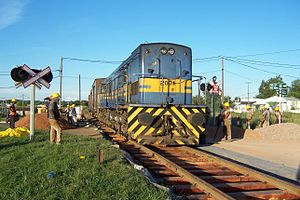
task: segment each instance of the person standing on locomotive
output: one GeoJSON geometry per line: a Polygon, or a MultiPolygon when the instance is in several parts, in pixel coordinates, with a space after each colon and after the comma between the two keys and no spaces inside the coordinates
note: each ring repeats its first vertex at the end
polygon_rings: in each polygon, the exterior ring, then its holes
{"type": "Polygon", "coordinates": [[[227,141],[231,141],[231,119],[230,106],[228,102],[224,103],[224,110],[222,114],[224,122],[223,131],[223,132],[225,135],[225,137],[227,141]]]}

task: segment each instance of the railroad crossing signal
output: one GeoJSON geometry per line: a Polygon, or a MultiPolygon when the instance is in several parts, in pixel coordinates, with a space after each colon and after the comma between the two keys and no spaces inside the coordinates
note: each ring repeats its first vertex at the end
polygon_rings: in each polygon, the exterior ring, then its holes
{"type": "Polygon", "coordinates": [[[53,77],[51,70],[49,66],[43,70],[31,69],[25,64],[21,67],[17,67],[11,70],[11,77],[14,81],[18,82],[15,87],[19,87],[23,85],[24,88],[27,88],[29,85],[34,84],[38,87],[41,88],[43,84],[48,90],[50,87],[50,82],[52,81],[53,77]]]}
{"type": "Polygon", "coordinates": [[[49,89],[50,87],[50,82],[52,81],[53,77],[51,70],[49,66],[43,70],[31,69],[25,64],[21,67],[17,67],[11,70],[11,77],[14,81],[18,82],[15,87],[19,87],[23,85],[24,89],[31,85],[32,86],[30,102],[30,140],[33,140],[34,132],[34,122],[35,116],[34,118],[35,112],[35,108],[34,110],[35,104],[35,85],[36,87],[41,88],[43,84],[45,87],[49,89]]]}

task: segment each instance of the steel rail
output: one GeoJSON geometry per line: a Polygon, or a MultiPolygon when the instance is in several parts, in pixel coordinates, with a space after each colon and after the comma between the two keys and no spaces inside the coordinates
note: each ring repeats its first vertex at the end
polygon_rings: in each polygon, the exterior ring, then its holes
{"type": "Polygon", "coordinates": [[[150,155],[168,168],[176,173],[180,176],[185,178],[187,180],[195,187],[196,187],[213,198],[220,200],[234,200],[234,198],[233,198],[205,181],[189,172],[183,168],[168,159],[167,159],[159,154],[144,146],[132,141],[129,141],[128,143],[140,149],[146,153],[150,155]]]}
{"type": "Polygon", "coordinates": [[[300,196],[300,187],[291,183],[278,179],[266,174],[250,168],[245,166],[240,165],[222,158],[209,154],[199,149],[195,149],[190,147],[185,146],[179,147],[187,152],[195,154],[199,156],[203,156],[210,160],[214,161],[218,163],[223,166],[228,167],[228,168],[236,171],[242,174],[250,175],[250,176],[259,180],[260,181],[267,183],[276,187],[279,189],[283,190],[295,195],[300,196]]]}

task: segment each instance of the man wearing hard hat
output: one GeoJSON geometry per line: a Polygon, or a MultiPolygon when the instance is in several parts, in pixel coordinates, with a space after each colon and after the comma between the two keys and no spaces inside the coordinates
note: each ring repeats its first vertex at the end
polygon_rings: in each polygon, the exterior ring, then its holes
{"type": "Polygon", "coordinates": [[[18,119],[18,115],[17,114],[15,105],[16,103],[16,99],[14,98],[12,99],[11,100],[11,104],[7,105],[7,109],[9,110],[8,116],[9,124],[10,128],[15,128],[15,123],[18,119]]]}
{"type": "Polygon", "coordinates": [[[61,134],[62,130],[59,124],[58,125],[58,120],[60,116],[60,115],[57,103],[58,103],[60,97],[59,93],[54,92],[53,94],[49,104],[48,111],[48,115],[50,126],[50,144],[52,144],[55,142],[57,143],[55,144],[60,144],[61,140],[61,134]]]}
{"type": "Polygon", "coordinates": [[[269,104],[266,104],[264,107],[264,109],[262,117],[262,127],[268,127],[270,124],[270,113],[269,108],[270,108],[269,104]]]}
{"type": "Polygon", "coordinates": [[[231,118],[230,107],[229,102],[225,102],[223,106],[224,106],[224,110],[222,114],[224,122],[224,125],[223,132],[225,135],[225,137],[227,141],[231,141],[231,118]]]}
{"type": "Polygon", "coordinates": [[[278,124],[282,123],[282,113],[281,113],[279,108],[277,105],[274,110],[275,110],[275,112],[276,122],[274,123],[278,124]]]}
{"type": "Polygon", "coordinates": [[[253,110],[252,110],[250,105],[248,105],[246,106],[247,114],[247,123],[248,129],[251,129],[251,122],[253,118],[253,110]]]}

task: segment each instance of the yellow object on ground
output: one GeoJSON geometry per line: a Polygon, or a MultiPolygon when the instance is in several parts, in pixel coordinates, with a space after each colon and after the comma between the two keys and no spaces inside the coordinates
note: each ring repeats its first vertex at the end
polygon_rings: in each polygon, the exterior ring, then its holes
{"type": "Polygon", "coordinates": [[[9,136],[10,137],[20,137],[26,135],[28,135],[30,132],[28,128],[24,127],[19,127],[12,129],[13,128],[9,128],[4,131],[1,131],[0,134],[0,138],[3,137],[9,136]]]}
{"type": "Polygon", "coordinates": [[[80,159],[85,159],[87,157],[82,155],[81,154],[80,159]]]}

